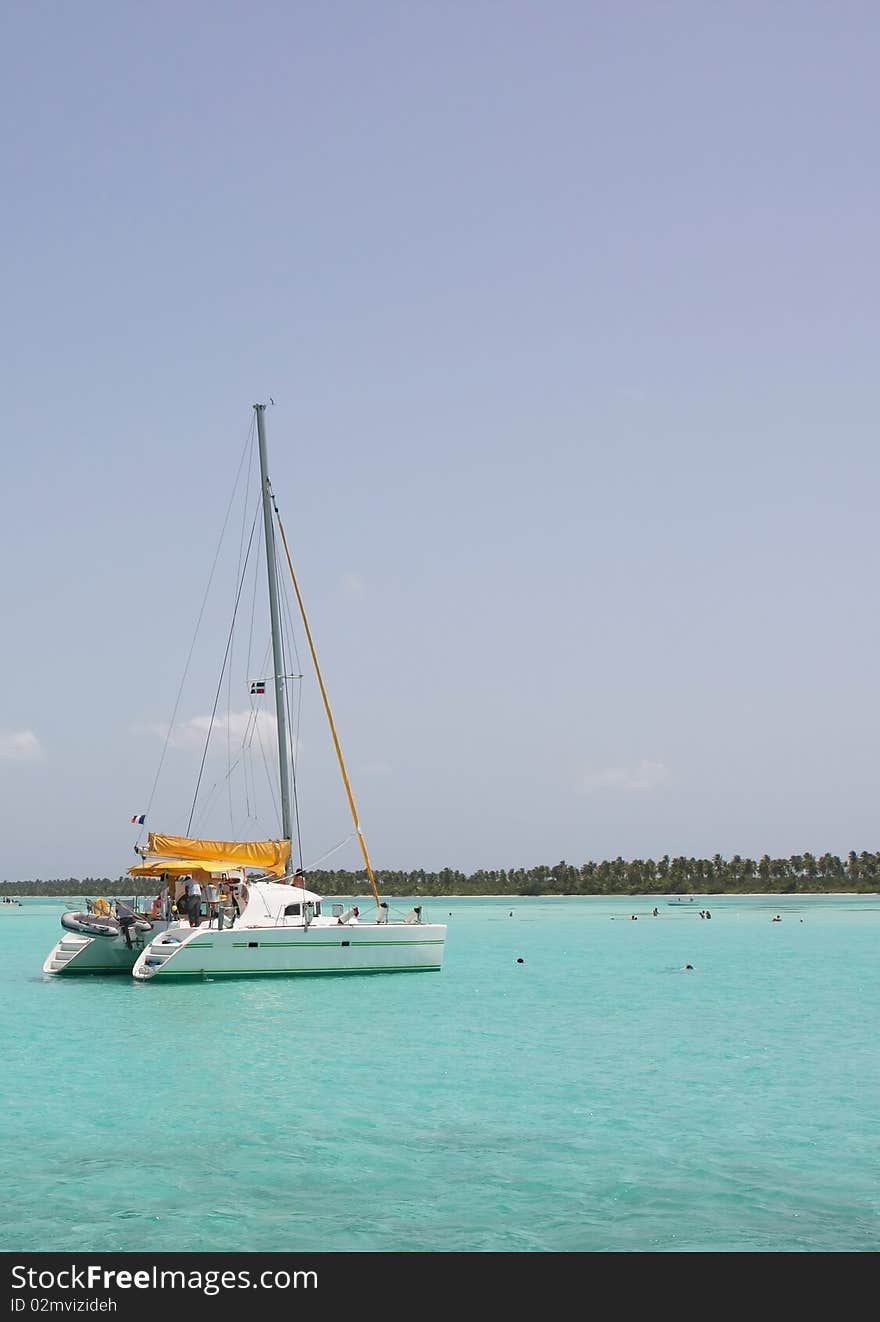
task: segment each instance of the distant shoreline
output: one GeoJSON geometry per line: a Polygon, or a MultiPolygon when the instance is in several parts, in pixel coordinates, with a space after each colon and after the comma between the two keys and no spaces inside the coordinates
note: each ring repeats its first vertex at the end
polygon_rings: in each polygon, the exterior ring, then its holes
{"type": "MultiPolygon", "coordinates": [[[[734,899],[803,900],[834,897],[849,898],[880,898],[880,891],[833,891],[761,892],[700,892],[683,896],[673,893],[617,893],[545,892],[530,894],[502,893],[470,894],[453,892],[430,896],[412,892],[381,892],[391,898],[418,899],[424,903],[462,899],[473,900],[498,899],[511,902],[516,901],[577,899],[631,901],[646,901],[658,906],[662,903],[676,908],[697,900],[721,901],[734,899]]],[[[62,894],[49,894],[33,891],[20,891],[8,895],[9,899],[20,899],[62,900],[82,897],[73,892],[62,894]]],[[[348,899],[369,900],[362,892],[323,894],[323,901],[348,899]]],[[[132,891],[106,889],[93,891],[111,898],[129,898],[132,891]]]]}

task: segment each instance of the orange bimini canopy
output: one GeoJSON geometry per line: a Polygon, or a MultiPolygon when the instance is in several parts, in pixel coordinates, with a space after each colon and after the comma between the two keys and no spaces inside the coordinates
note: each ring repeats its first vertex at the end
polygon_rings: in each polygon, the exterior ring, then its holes
{"type": "Polygon", "coordinates": [[[222,862],[211,862],[207,860],[187,861],[164,859],[133,866],[128,869],[128,876],[159,877],[164,876],[178,878],[182,876],[192,877],[200,881],[210,882],[212,876],[229,870],[222,862]]]}
{"type": "Polygon", "coordinates": [[[275,840],[240,842],[220,841],[171,836],[149,832],[143,863],[129,869],[129,875],[159,875],[163,872],[178,875],[190,874],[198,869],[208,873],[244,867],[262,871],[277,877],[283,876],[287,869],[291,848],[289,840],[275,840]]]}

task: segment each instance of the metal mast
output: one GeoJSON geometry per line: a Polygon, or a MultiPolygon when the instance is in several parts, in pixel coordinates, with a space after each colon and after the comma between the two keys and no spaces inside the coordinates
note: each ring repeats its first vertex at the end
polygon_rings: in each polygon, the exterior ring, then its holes
{"type": "Polygon", "coordinates": [[[271,490],[268,474],[265,428],[265,404],[255,404],[261,476],[264,529],[269,591],[274,677],[275,707],[277,728],[283,839],[292,840],[290,801],[288,747],[286,716],[284,668],[281,641],[275,557],[275,545],[271,490]]]}

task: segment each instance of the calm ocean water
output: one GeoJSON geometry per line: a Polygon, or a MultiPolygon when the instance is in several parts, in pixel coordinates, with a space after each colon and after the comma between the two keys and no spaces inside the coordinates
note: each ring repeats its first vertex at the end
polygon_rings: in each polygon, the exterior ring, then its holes
{"type": "Polygon", "coordinates": [[[675,909],[662,899],[446,899],[425,903],[428,918],[449,923],[442,973],[156,985],[116,978],[44,979],[41,962],[60,934],[61,901],[25,900],[22,910],[0,912],[4,1157],[1,1251],[173,1251],[874,1252],[880,1245],[880,976],[880,899],[874,897],[705,898],[675,909]]]}

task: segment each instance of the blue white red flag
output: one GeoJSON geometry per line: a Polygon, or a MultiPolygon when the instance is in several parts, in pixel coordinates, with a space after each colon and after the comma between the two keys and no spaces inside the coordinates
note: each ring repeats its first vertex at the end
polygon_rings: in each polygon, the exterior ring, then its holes
{"type": "Polygon", "coordinates": [[[131,816],[131,824],[144,824],[145,820],[145,814],[131,816]]]}

